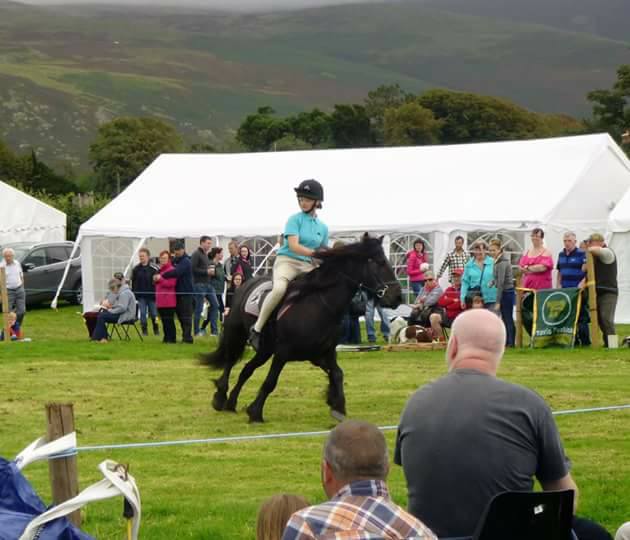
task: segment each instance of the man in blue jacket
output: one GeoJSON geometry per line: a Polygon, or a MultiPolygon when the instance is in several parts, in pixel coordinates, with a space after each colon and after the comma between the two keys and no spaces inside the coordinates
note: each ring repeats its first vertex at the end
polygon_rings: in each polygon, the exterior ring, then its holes
{"type": "Polygon", "coordinates": [[[182,329],[182,339],[184,343],[193,343],[192,331],[193,313],[193,299],[194,291],[193,287],[192,266],[190,257],[185,253],[185,246],[183,241],[178,241],[174,246],[174,251],[175,257],[173,262],[175,267],[174,269],[164,273],[160,278],[159,274],[154,277],[157,282],[161,277],[168,278],[176,278],[176,313],[182,329]]]}

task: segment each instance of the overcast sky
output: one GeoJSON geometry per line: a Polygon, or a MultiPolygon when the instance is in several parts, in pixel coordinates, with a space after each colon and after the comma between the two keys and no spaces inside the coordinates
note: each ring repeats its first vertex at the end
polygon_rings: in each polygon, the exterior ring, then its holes
{"type": "Polygon", "coordinates": [[[299,8],[332,5],[386,1],[392,0],[20,0],[25,3],[46,5],[63,4],[101,4],[136,5],[183,5],[206,6],[210,8],[244,11],[255,10],[269,11],[275,9],[299,8]]]}

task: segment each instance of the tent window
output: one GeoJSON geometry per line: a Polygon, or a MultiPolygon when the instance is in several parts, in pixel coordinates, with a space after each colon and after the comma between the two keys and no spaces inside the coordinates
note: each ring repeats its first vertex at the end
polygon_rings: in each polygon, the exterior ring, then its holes
{"type": "Polygon", "coordinates": [[[500,239],[505,253],[510,259],[512,265],[516,270],[519,261],[525,249],[525,245],[526,233],[522,231],[514,231],[500,230],[495,232],[481,231],[476,231],[468,233],[467,247],[471,245],[477,240],[481,239],[487,242],[493,239],[500,239]]]}
{"type": "Polygon", "coordinates": [[[423,241],[425,245],[425,251],[428,256],[429,264],[432,265],[433,261],[433,233],[419,233],[417,234],[409,234],[396,236],[392,237],[390,245],[390,260],[393,268],[397,276],[402,277],[407,277],[406,268],[406,254],[413,249],[414,242],[418,239],[423,241]]]}
{"type": "Polygon", "coordinates": [[[252,267],[256,269],[265,261],[263,267],[258,271],[257,275],[263,275],[270,274],[275,260],[273,257],[265,258],[271,251],[277,241],[277,237],[260,237],[259,236],[250,238],[240,237],[233,239],[238,242],[239,246],[244,245],[250,249],[252,261],[252,267]]]}

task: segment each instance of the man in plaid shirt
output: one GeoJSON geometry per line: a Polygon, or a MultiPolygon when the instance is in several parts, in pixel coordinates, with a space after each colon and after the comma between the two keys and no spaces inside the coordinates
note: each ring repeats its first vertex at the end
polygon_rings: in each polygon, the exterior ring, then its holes
{"type": "Polygon", "coordinates": [[[338,540],[344,539],[363,540],[384,538],[394,540],[402,539],[437,540],[436,536],[422,523],[391,500],[385,481],[389,471],[388,451],[384,436],[373,424],[360,421],[346,421],[337,426],[331,433],[325,445],[321,471],[323,489],[330,500],[319,505],[308,507],[293,514],[286,527],[282,540],[313,540],[317,539],[338,540]]]}
{"type": "Polygon", "coordinates": [[[465,265],[468,261],[470,257],[468,253],[463,249],[464,239],[461,235],[455,238],[455,249],[447,254],[438,273],[437,279],[439,280],[442,276],[447,268],[449,269],[449,280],[452,284],[455,270],[460,269],[463,271],[465,265]]]}

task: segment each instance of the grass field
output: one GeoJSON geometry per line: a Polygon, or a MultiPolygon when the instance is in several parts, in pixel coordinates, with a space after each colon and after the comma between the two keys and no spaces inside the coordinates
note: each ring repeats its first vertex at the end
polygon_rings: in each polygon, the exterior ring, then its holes
{"type": "MultiPolygon", "coordinates": [[[[214,338],[202,338],[193,346],[164,346],[153,336],[143,343],[89,344],[77,307],[65,307],[56,313],[43,308],[29,312],[25,321],[31,343],[0,344],[0,455],[10,458],[45,430],[44,404],[49,401],[74,402],[79,445],[149,441],[325,429],[333,426],[323,399],[325,383],[322,371],[302,363],[287,366],[266,408],[266,425],[248,425],[245,414],[218,414],[210,408],[212,374],[193,360],[196,353],[209,349],[214,338]]],[[[325,499],[319,483],[319,461],[323,438],[309,438],[135,450],[87,452],[78,455],[81,487],[98,479],[96,465],[106,457],[130,464],[142,494],[143,510],[142,539],[253,539],[256,511],[263,498],[278,492],[301,493],[314,503],[325,499]]],[[[581,492],[580,514],[594,518],[612,531],[630,516],[630,411],[557,417],[558,424],[581,492]]],[[[527,385],[543,395],[555,410],[630,403],[630,349],[611,351],[515,351],[507,354],[500,373],[505,379],[527,385]]],[[[408,397],[420,385],[445,373],[443,353],[375,353],[344,353],[340,360],[345,373],[349,416],[384,425],[395,424],[408,397]]],[[[114,501],[89,506],[84,517],[84,529],[101,540],[123,538],[122,503],[114,501]]],[[[28,466],[26,473],[44,499],[49,500],[48,473],[44,462],[28,466]]],[[[389,483],[396,501],[405,505],[406,495],[402,472],[394,465],[389,483]]],[[[265,372],[261,370],[243,390],[241,407],[252,400],[265,372]]],[[[393,451],[394,434],[388,431],[388,443],[393,451]]]]}

